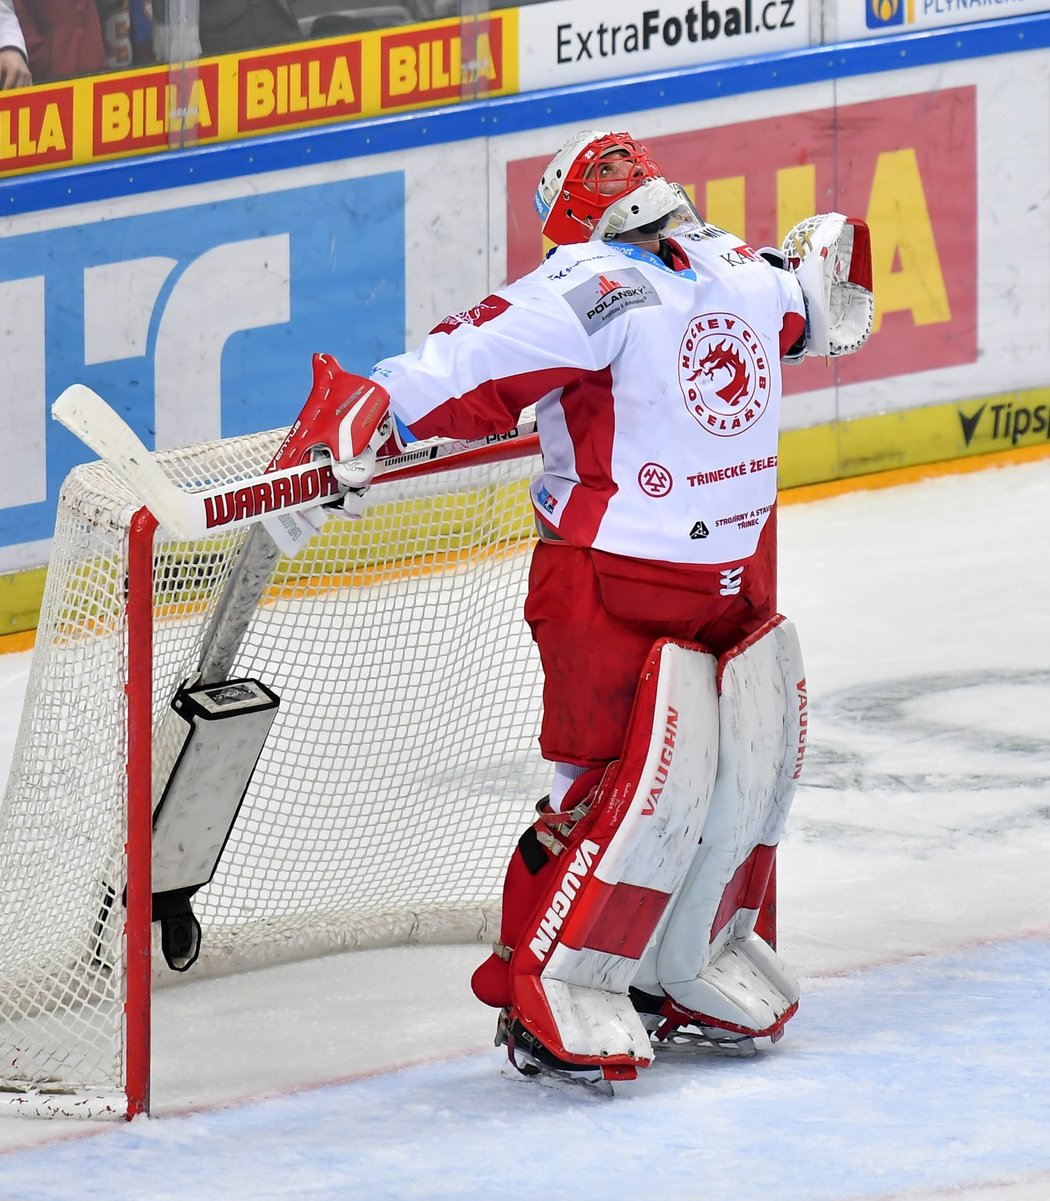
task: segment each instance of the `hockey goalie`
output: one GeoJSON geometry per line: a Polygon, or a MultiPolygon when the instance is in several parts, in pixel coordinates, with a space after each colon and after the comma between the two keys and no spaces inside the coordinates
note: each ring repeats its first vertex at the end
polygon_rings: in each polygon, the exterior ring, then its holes
{"type": "Polygon", "coordinates": [[[630,1079],[673,1041],[746,1052],[757,1038],[777,1039],[798,1007],[799,982],[755,924],[804,759],[807,709],[805,676],[794,628],[775,609],[775,512],[782,363],[850,354],[866,343],[873,321],[869,235],[865,223],[832,212],[793,228],[781,249],[752,250],[741,238],[706,223],[631,134],[585,130],[559,149],[540,179],[535,203],[553,248],[537,269],[439,324],[416,350],[380,362],[367,382],[325,360],[328,427],[320,431],[352,508],[372,478],[377,453],[419,438],[500,435],[534,404],[544,467],[530,488],[538,533],[525,612],[545,672],[540,750],[552,766],[551,789],[514,851],[505,878],[500,940],[472,977],[476,997],[499,1011],[497,1038],[519,1070],[607,1080],[630,1079]]]}

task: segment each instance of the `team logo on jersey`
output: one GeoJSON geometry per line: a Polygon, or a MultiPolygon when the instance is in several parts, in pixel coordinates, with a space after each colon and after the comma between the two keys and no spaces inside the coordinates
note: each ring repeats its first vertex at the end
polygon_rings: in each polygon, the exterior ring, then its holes
{"type": "Polygon", "coordinates": [[[741,433],[759,421],[771,397],[771,375],[765,351],[757,335],[743,320],[733,314],[715,313],[696,317],[690,322],[681,344],[678,367],[680,384],[687,408],[696,420],[713,435],[729,437],[741,433]]]}
{"type": "Polygon", "coordinates": [[[502,297],[491,295],[471,309],[445,317],[430,333],[451,333],[462,325],[480,326],[497,317],[510,307],[510,303],[502,297]]]}
{"type": "Polygon", "coordinates": [[[626,268],[617,272],[615,277],[600,274],[567,291],[564,296],[590,337],[608,322],[636,308],[661,305],[660,298],[643,273],[636,268],[626,268]]]}
{"type": "Polygon", "coordinates": [[[646,495],[655,498],[660,498],[666,496],[671,492],[673,485],[673,478],[670,472],[661,465],[654,462],[647,462],[640,469],[637,477],[639,486],[646,495]]]}

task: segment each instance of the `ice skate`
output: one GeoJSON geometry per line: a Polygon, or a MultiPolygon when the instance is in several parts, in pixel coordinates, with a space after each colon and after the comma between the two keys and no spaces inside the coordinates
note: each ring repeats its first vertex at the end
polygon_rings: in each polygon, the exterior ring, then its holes
{"type": "Polygon", "coordinates": [[[524,1077],[537,1079],[541,1083],[564,1084],[583,1087],[598,1095],[613,1096],[612,1085],[605,1077],[599,1065],[574,1063],[559,1058],[545,1046],[508,1010],[503,1010],[498,1017],[495,1046],[506,1046],[510,1065],[524,1077]]]}

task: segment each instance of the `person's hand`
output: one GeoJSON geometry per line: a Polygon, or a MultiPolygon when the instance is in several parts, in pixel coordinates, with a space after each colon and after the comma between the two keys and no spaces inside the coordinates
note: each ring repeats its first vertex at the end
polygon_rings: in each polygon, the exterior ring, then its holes
{"type": "Polygon", "coordinates": [[[20,51],[12,47],[6,47],[0,50],[0,90],[29,86],[32,82],[32,76],[27,63],[20,51]]]}

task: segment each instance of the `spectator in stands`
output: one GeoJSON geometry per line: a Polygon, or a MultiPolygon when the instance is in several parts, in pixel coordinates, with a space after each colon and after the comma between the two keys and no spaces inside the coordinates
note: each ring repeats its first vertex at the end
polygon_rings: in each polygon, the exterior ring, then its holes
{"type": "Polygon", "coordinates": [[[28,57],[25,38],[18,19],[10,0],[0,0],[0,90],[28,86],[33,82],[28,63],[28,57]]]}
{"type": "MultiPolygon", "coordinates": [[[[155,30],[150,0],[96,0],[100,15],[107,68],[112,69],[125,69],[132,66],[147,65],[156,61],[154,42],[155,30]]],[[[194,40],[192,58],[199,57],[199,47],[194,40]]],[[[194,39],[197,33],[194,24],[194,39]]]]}
{"type": "Polygon", "coordinates": [[[202,54],[206,56],[232,53],[242,50],[298,42],[303,36],[292,6],[292,0],[201,0],[200,37],[202,54]]]}
{"type": "Polygon", "coordinates": [[[207,57],[301,41],[303,36],[293,9],[293,0],[198,0],[153,0],[153,14],[155,25],[154,43],[159,61],[180,61],[200,56],[207,57]]]}
{"type": "Polygon", "coordinates": [[[38,83],[68,79],[78,76],[105,72],[106,60],[98,9],[94,0],[12,0],[25,38],[33,80],[38,83]]]}

